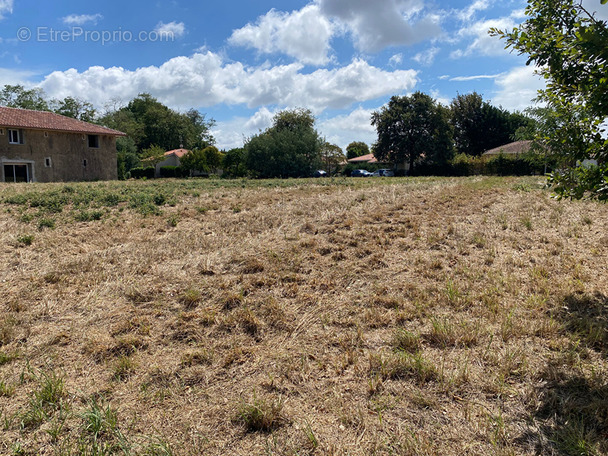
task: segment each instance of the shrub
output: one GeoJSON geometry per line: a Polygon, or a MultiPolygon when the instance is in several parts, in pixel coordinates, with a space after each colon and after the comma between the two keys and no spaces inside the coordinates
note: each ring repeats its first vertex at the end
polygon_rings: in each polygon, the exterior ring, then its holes
{"type": "Polygon", "coordinates": [[[149,167],[145,168],[134,168],[130,170],[131,178],[138,179],[142,179],[144,178],[149,179],[153,179],[155,176],[155,168],[153,167],[149,167]]]}
{"type": "Polygon", "coordinates": [[[187,177],[187,173],[182,167],[176,166],[164,166],[160,168],[160,176],[163,178],[180,178],[187,177]]]}

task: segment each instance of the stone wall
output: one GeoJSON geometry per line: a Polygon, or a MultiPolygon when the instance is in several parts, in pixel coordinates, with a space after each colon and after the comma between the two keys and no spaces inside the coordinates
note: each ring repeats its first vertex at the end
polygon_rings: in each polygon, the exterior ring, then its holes
{"type": "MultiPolygon", "coordinates": [[[[114,136],[97,135],[99,147],[89,147],[89,135],[83,134],[33,130],[22,130],[24,144],[9,144],[9,128],[0,126],[4,134],[0,136],[0,161],[2,165],[22,162],[29,165],[30,180],[37,182],[61,182],[72,181],[117,180],[116,140],[114,136]]],[[[4,180],[4,166],[0,166],[0,180],[4,180]]]]}

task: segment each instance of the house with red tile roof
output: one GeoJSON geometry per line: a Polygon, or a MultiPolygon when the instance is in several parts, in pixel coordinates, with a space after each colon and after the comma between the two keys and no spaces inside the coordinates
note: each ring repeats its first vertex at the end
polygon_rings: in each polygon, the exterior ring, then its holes
{"type": "Polygon", "coordinates": [[[161,162],[156,165],[156,169],[155,174],[157,178],[161,176],[161,167],[171,166],[178,167],[182,165],[180,160],[182,157],[190,152],[189,150],[182,148],[179,149],[177,149],[165,152],[165,159],[161,162]]]}
{"type": "Polygon", "coordinates": [[[109,180],[117,179],[116,138],[126,134],[101,126],[63,116],[50,112],[36,111],[4,107],[0,107],[0,182],[51,182],[109,180]]]}

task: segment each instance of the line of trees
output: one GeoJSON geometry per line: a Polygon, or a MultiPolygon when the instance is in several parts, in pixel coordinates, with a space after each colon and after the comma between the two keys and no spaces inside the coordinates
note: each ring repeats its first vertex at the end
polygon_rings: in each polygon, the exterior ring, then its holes
{"type": "Polygon", "coordinates": [[[477,158],[485,151],[507,144],[517,138],[523,139],[527,131],[531,136],[536,128],[536,121],[531,116],[517,112],[513,113],[485,102],[481,95],[475,92],[457,96],[447,108],[428,95],[421,92],[416,92],[409,96],[393,96],[388,104],[372,114],[371,123],[377,129],[378,140],[374,147],[374,154],[378,160],[403,165],[413,174],[417,166],[423,166],[427,172],[444,168],[458,153],[477,158]]]}

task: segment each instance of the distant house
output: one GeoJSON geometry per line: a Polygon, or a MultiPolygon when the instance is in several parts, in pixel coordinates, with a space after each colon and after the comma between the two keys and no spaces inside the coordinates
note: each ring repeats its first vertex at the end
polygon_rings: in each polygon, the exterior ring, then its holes
{"type": "Polygon", "coordinates": [[[518,156],[527,153],[531,150],[532,142],[528,140],[526,141],[519,141],[504,145],[487,151],[483,153],[483,157],[490,158],[501,155],[508,156],[518,156]]]}
{"type": "Polygon", "coordinates": [[[189,153],[190,151],[186,149],[181,148],[179,149],[173,150],[165,152],[165,159],[161,162],[156,165],[156,169],[155,173],[156,177],[161,177],[161,168],[167,166],[173,166],[177,167],[182,165],[180,159],[185,155],[189,153]]]}
{"type": "Polygon", "coordinates": [[[0,107],[0,177],[2,182],[45,182],[111,180],[117,179],[116,138],[125,134],[115,130],[59,115],[55,113],[0,107]]]}
{"type": "Polygon", "coordinates": [[[375,156],[372,154],[368,154],[361,156],[357,157],[348,160],[348,163],[357,164],[375,164],[379,163],[375,156]]]}

